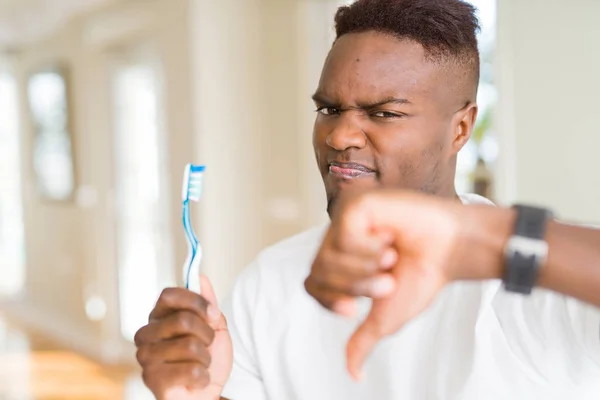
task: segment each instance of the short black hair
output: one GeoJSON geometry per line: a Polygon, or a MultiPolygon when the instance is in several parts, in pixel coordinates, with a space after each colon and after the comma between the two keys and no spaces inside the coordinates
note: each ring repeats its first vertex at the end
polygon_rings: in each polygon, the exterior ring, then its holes
{"type": "Polygon", "coordinates": [[[340,7],[335,16],[336,40],[347,34],[373,31],[391,35],[401,39],[413,40],[423,46],[427,56],[433,61],[454,61],[460,64],[471,66],[475,79],[479,80],[479,55],[477,37],[480,27],[477,15],[477,10],[473,5],[462,0],[358,0],[350,5],[340,7]]]}

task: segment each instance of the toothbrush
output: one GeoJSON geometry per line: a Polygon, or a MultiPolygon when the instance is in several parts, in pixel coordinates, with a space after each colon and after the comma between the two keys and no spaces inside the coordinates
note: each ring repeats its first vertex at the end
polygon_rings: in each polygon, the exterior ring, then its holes
{"type": "Polygon", "coordinates": [[[183,215],[183,225],[188,244],[188,254],[183,267],[183,277],[186,289],[200,293],[199,282],[199,267],[202,255],[202,249],[198,241],[192,226],[190,215],[190,201],[198,202],[201,198],[203,187],[203,178],[205,166],[189,164],[185,167],[182,191],[183,215]]]}

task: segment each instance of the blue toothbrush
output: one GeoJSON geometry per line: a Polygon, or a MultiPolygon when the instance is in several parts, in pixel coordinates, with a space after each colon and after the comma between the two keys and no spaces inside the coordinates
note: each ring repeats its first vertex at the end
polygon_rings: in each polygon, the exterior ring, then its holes
{"type": "Polygon", "coordinates": [[[182,191],[183,213],[183,224],[188,244],[188,254],[183,269],[184,276],[183,276],[186,289],[200,293],[199,280],[199,268],[202,255],[202,250],[192,226],[190,214],[190,201],[198,202],[202,196],[203,186],[203,178],[205,166],[189,164],[185,167],[182,191]]]}

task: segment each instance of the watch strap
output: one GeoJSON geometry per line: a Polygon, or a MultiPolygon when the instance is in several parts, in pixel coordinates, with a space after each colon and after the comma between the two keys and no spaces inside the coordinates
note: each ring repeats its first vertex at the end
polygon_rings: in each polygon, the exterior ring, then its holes
{"type": "Polygon", "coordinates": [[[548,221],[552,216],[549,210],[520,204],[513,206],[517,213],[514,231],[505,248],[505,270],[504,283],[507,291],[523,294],[530,294],[537,281],[539,270],[544,263],[548,252],[548,245],[544,238],[548,221]]]}

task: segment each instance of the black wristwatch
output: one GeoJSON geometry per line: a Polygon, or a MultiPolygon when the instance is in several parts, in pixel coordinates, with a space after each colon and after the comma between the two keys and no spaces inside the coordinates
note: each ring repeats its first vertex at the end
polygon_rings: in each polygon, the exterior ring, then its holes
{"type": "Polygon", "coordinates": [[[547,209],[523,205],[516,205],[512,207],[517,211],[514,233],[509,239],[505,248],[505,268],[504,283],[506,291],[529,295],[536,284],[540,267],[544,264],[548,254],[548,244],[544,238],[548,221],[553,218],[553,214],[547,209]]]}

